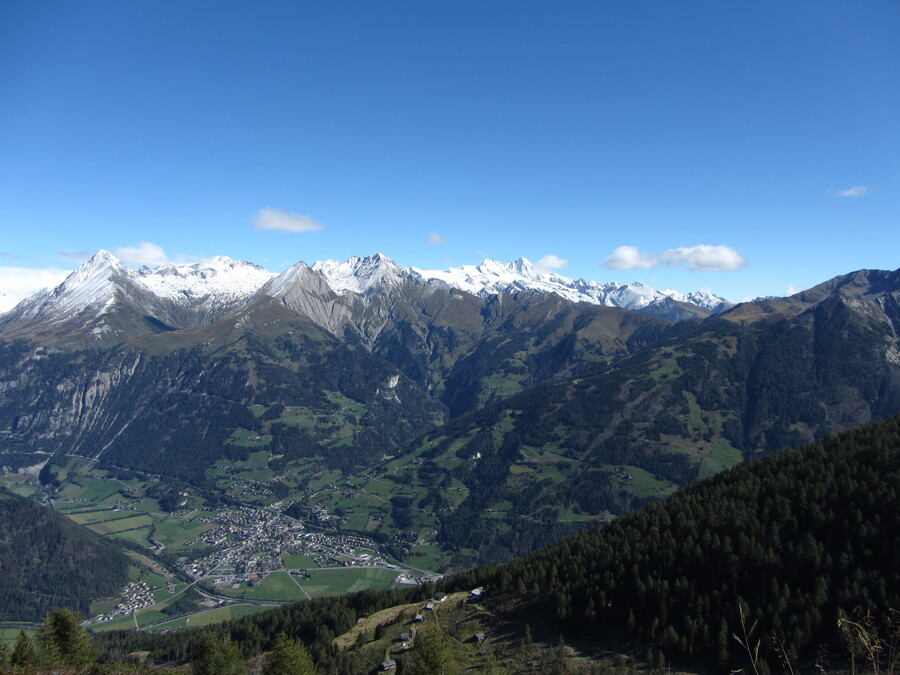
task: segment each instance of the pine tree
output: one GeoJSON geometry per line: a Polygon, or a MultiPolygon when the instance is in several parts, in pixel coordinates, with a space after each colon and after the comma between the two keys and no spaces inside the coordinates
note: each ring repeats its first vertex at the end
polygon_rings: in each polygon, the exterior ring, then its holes
{"type": "Polygon", "coordinates": [[[403,672],[415,675],[455,675],[457,671],[456,663],[450,639],[438,624],[421,629],[417,634],[415,640],[415,647],[408,661],[404,663],[403,672]]]}
{"type": "Polygon", "coordinates": [[[211,632],[205,632],[200,637],[194,648],[192,659],[192,668],[194,675],[245,675],[247,671],[245,663],[241,659],[239,649],[227,637],[223,639],[211,632]]]}
{"type": "Polygon", "coordinates": [[[38,658],[38,654],[36,648],[24,630],[21,630],[15,644],[10,656],[10,664],[14,667],[24,667],[36,665],[38,658]]]}
{"type": "Polygon", "coordinates": [[[522,641],[523,646],[528,646],[532,644],[533,640],[530,625],[529,623],[526,623],[523,636],[522,641]]]}
{"type": "Polygon", "coordinates": [[[302,643],[288,637],[283,633],[279,633],[274,648],[267,658],[263,667],[263,675],[315,675],[316,669],[310,655],[302,643]]]}
{"type": "Polygon", "coordinates": [[[49,614],[37,634],[38,643],[43,653],[51,663],[70,667],[83,668],[93,663],[96,656],[96,650],[87,632],[82,625],[80,617],[71,610],[59,607],[49,614]]]}

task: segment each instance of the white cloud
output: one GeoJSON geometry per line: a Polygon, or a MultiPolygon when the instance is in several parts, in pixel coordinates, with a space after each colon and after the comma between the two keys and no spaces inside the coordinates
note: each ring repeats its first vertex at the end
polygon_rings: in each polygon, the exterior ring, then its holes
{"type": "Polygon", "coordinates": [[[745,267],[747,263],[746,258],[730,247],[722,246],[699,245],[692,247],[681,247],[665,251],[660,257],[665,265],[671,267],[685,266],[692,270],[703,271],[728,271],[741,269],[745,267]]]}
{"type": "Polygon", "coordinates": [[[559,257],[553,254],[547,254],[535,263],[535,267],[541,271],[547,272],[564,268],[568,264],[568,260],[559,257]]]}
{"type": "Polygon", "coordinates": [[[433,232],[428,235],[427,241],[431,244],[442,244],[447,241],[446,237],[438,233],[433,232]]]}
{"type": "Polygon", "coordinates": [[[786,296],[791,296],[801,292],[805,289],[797,284],[792,283],[788,285],[786,292],[786,296]]]}
{"type": "Polygon", "coordinates": [[[323,229],[324,225],[308,215],[303,215],[276,208],[267,207],[260,210],[253,218],[253,226],[258,229],[283,231],[288,232],[311,232],[323,229]]]}
{"type": "Polygon", "coordinates": [[[869,187],[867,186],[854,186],[844,190],[839,190],[834,194],[838,197],[856,197],[863,196],[868,193],[869,187]]]}
{"type": "Polygon", "coordinates": [[[46,268],[42,269],[1,266],[0,271],[0,312],[7,311],[24,299],[45,288],[53,288],[63,282],[72,271],[55,268],[46,268]]]}
{"type": "Polygon", "coordinates": [[[747,265],[747,259],[735,250],[727,246],[698,245],[691,247],[681,247],[667,250],[658,255],[641,253],[636,246],[619,246],[601,266],[613,270],[640,269],[651,269],[665,267],[679,267],[683,266],[696,271],[726,271],[742,269],[747,265]]]}
{"type": "Polygon", "coordinates": [[[659,267],[660,263],[657,257],[649,254],[641,254],[638,248],[633,246],[619,246],[614,251],[601,266],[613,270],[640,269],[649,269],[659,267]]]}
{"type": "Polygon", "coordinates": [[[168,263],[169,259],[161,246],[150,242],[140,242],[138,246],[134,247],[119,247],[112,252],[126,265],[139,265],[156,266],[168,263]]]}

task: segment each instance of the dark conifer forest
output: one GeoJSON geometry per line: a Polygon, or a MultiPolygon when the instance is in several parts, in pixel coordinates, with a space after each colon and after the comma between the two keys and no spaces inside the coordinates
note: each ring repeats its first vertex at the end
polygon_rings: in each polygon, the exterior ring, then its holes
{"type": "Polygon", "coordinates": [[[65,607],[87,615],[92,598],[116,596],[127,580],[128,559],[118,547],[49,508],[0,488],[0,564],[0,576],[5,580],[0,586],[0,621],[38,621],[56,607],[65,607]]]}
{"type": "Polygon", "coordinates": [[[477,569],[453,577],[451,589],[484,585],[503,595],[516,595],[547,608],[561,630],[597,635],[624,630],[626,638],[654,644],[671,657],[687,660],[699,659],[722,667],[733,662],[743,650],[731,636],[740,630],[742,607],[749,625],[758,622],[759,635],[776,637],[793,658],[809,658],[824,644],[839,649],[838,619],[867,612],[883,618],[900,606],[900,513],[896,506],[900,487],[900,415],[893,418],[739,466],[684,489],[668,499],[621,518],[604,528],[587,531],[507,565],[477,569]]]}

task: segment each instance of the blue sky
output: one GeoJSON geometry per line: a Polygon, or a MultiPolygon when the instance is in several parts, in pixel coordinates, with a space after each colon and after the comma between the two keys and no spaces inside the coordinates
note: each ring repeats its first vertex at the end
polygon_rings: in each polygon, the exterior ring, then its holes
{"type": "Polygon", "coordinates": [[[69,269],[100,247],[118,252],[132,265],[228,256],[253,261],[277,273],[293,262],[383,253],[401,264],[432,269],[523,256],[573,278],[645,283],[685,291],[708,287],[730,299],[785,294],[855,269],[900,267],[900,2],[526,2],[262,2],[7,0],[0,7],[0,288],[49,268],[69,269]]]}

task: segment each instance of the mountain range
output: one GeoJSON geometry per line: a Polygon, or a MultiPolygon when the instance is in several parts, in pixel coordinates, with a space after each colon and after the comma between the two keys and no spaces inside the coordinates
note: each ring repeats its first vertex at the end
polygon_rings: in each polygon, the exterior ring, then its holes
{"type": "Polygon", "coordinates": [[[717,297],[661,295],[649,289],[575,282],[536,271],[526,260],[437,273],[401,268],[383,256],[294,265],[277,277],[249,263],[220,258],[197,264],[130,270],[108,252],[99,252],[55,289],[37,294],[0,317],[0,466],[15,470],[74,455],[93,459],[110,474],[139,471],[202,487],[217,460],[245,456],[250,448],[266,451],[288,488],[301,493],[314,473],[338,470],[345,476],[368,476],[398,486],[392,498],[376,505],[366,535],[387,538],[433,531],[452,568],[512,558],[563,535],[626,512],[747,458],[800,444],[900,411],[900,271],[861,270],[833,279],[797,295],[730,306],[717,297]],[[303,467],[304,477],[285,479],[285,467],[303,467]]]}
{"type": "MultiPolygon", "coordinates": [[[[405,284],[434,289],[459,289],[480,297],[529,291],[554,293],[568,300],[622,308],[671,319],[703,316],[729,308],[733,304],[707,291],[684,294],[673,290],[657,291],[639,283],[626,284],[588,282],[539,271],[524,257],[508,264],[488,259],[478,266],[469,265],[442,271],[402,268],[381,254],[339,262],[330,260],[315,263],[311,268],[301,262],[277,276],[251,263],[216,256],[201,263],[169,264],[153,268],[128,269],[117,257],[102,250],[77,269],[57,288],[44,290],[18,304],[3,322],[29,326],[44,324],[52,331],[72,332],[71,320],[78,316],[82,322],[96,322],[114,307],[121,313],[128,310],[147,319],[149,329],[182,328],[212,322],[243,307],[260,295],[279,297],[304,274],[340,297],[353,294],[365,299],[380,290],[405,284]]],[[[101,321],[90,326],[96,339],[105,344],[128,336],[141,325],[139,321],[131,327],[106,325],[101,321]]]]}

